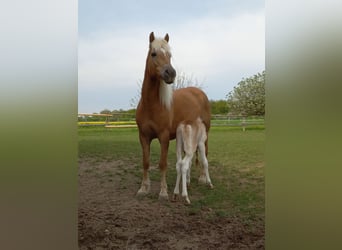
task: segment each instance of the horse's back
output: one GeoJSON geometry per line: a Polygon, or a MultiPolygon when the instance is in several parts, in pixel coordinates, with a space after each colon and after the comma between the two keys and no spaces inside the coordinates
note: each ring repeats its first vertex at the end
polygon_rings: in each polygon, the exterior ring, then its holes
{"type": "Polygon", "coordinates": [[[173,130],[175,131],[177,127],[181,122],[186,121],[196,121],[198,117],[202,120],[205,125],[207,132],[210,127],[210,120],[211,116],[210,111],[210,104],[208,99],[206,95],[203,91],[198,88],[192,87],[185,88],[174,90],[173,103],[174,112],[173,123],[173,130]]]}

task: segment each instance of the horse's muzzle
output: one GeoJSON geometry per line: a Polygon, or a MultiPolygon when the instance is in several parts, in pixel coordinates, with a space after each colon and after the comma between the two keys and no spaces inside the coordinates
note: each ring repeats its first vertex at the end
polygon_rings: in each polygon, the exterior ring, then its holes
{"type": "Polygon", "coordinates": [[[161,76],[165,83],[170,84],[174,82],[176,76],[176,72],[174,68],[170,65],[165,65],[163,68],[162,73],[161,71],[161,76]]]}

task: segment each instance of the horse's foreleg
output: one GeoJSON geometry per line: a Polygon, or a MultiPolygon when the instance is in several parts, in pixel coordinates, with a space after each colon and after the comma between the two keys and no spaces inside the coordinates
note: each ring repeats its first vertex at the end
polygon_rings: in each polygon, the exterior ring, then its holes
{"type": "Polygon", "coordinates": [[[143,177],[141,186],[137,194],[140,195],[146,195],[150,190],[150,182],[148,170],[149,170],[149,164],[150,158],[149,160],[150,154],[150,146],[151,140],[140,135],[139,137],[142,148],[143,158],[143,177]]]}
{"type": "Polygon", "coordinates": [[[164,199],[168,200],[167,184],[166,180],[167,162],[167,158],[169,143],[169,138],[168,135],[166,140],[160,140],[161,150],[160,160],[159,165],[161,173],[161,190],[159,195],[159,199],[166,200],[164,199]]]}

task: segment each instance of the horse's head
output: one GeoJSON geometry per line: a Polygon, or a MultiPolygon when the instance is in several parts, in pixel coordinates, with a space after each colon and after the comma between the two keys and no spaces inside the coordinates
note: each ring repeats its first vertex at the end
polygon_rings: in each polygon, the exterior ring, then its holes
{"type": "Polygon", "coordinates": [[[171,54],[169,44],[168,45],[169,37],[167,33],[163,39],[155,38],[152,31],[149,38],[150,43],[149,48],[147,63],[148,70],[151,76],[162,79],[165,83],[170,84],[174,82],[176,75],[176,70],[172,67],[171,62],[171,54]]]}

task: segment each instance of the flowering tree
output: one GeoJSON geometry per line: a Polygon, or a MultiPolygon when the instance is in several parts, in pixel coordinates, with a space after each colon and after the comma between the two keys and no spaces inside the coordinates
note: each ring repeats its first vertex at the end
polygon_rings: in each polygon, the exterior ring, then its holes
{"type": "Polygon", "coordinates": [[[227,96],[228,101],[228,106],[231,113],[238,115],[265,115],[265,71],[261,72],[263,73],[259,73],[251,77],[241,80],[233,90],[227,96]]]}

